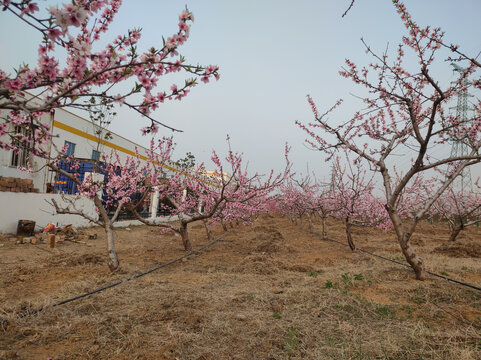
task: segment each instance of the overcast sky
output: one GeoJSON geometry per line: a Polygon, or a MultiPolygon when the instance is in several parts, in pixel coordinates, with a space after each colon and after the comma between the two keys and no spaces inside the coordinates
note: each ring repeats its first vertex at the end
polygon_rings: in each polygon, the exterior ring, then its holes
{"type": "MultiPolygon", "coordinates": [[[[231,136],[233,148],[244,153],[252,171],[266,172],[270,168],[281,169],[283,165],[283,148],[286,141],[292,146],[291,158],[297,170],[305,172],[307,166],[321,177],[328,176],[329,167],[325,164],[323,155],[307,149],[303,143],[305,136],[294,124],[295,120],[308,121],[313,118],[306,100],[306,94],[311,94],[321,110],[329,109],[339,97],[346,100],[341,111],[336,116],[345,118],[360,108],[360,104],[350,93],[360,93],[360,89],[338,75],[345,58],[353,59],[360,65],[368,64],[371,60],[364,52],[361,37],[380,53],[388,44],[394,50],[404,32],[404,28],[390,0],[357,0],[345,18],[340,17],[350,4],[350,0],[229,0],[141,1],[125,0],[105,40],[114,39],[117,34],[125,34],[128,28],[141,27],[143,36],[139,47],[162,46],[162,36],[168,37],[177,30],[178,16],[186,4],[195,16],[190,38],[180,51],[191,64],[217,64],[220,68],[221,80],[205,85],[201,82],[183,101],[167,102],[154,113],[154,118],[185,131],[174,136],[177,144],[176,157],[182,157],[189,150],[200,161],[208,161],[212,149],[226,150],[225,138],[227,133],[231,136]]],[[[481,0],[405,0],[405,4],[418,24],[443,27],[448,42],[458,43],[466,53],[476,55],[481,49],[479,17],[481,10],[481,0]]],[[[0,67],[8,72],[24,61],[35,66],[37,47],[41,36],[5,12],[0,17],[0,67]]],[[[138,129],[148,123],[135,113],[122,109],[111,126],[111,130],[136,142],[146,144],[138,129]]],[[[450,66],[441,60],[436,70],[440,83],[446,85],[455,78],[450,66]]],[[[166,77],[160,86],[166,88],[180,79],[166,77]]],[[[45,8],[50,2],[39,1],[39,6],[45,8]]]]}

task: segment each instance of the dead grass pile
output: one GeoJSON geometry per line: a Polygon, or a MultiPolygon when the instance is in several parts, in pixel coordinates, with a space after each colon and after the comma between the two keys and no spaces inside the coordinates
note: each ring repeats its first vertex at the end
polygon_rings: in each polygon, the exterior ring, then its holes
{"type": "Polygon", "coordinates": [[[255,254],[246,256],[241,262],[233,267],[232,271],[236,273],[248,274],[269,275],[276,274],[283,266],[282,262],[275,260],[272,256],[265,254],[255,254]]]}
{"type": "Polygon", "coordinates": [[[49,260],[49,264],[54,266],[57,265],[61,265],[71,267],[79,265],[94,264],[105,264],[106,260],[105,256],[102,256],[98,254],[85,254],[77,255],[71,254],[73,255],[62,255],[55,258],[49,260]]]}
{"type": "Polygon", "coordinates": [[[281,250],[285,243],[283,235],[275,228],[270,226],[255,226],[254,229],[254,234],[251,240],[259,245],[256,246],[256,252],[259,252],[269,254],[275,253],[281,250]]]}
{"type": "Polygon", "coordinates": [[[450,243],[444,244],[434,249],[433,253],[437,253],[445,255],[449,257],[458,258],[481,258],[481,247],[474,245],[471,243],[457,242],[453,242],[455,243],[450,243]]]}

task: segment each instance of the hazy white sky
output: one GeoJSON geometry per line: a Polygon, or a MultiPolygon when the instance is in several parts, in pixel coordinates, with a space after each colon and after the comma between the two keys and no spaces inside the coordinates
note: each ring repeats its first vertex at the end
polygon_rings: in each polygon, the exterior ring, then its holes
{"type": "MultiPolygon", "coordinates": [[[[361,93],[359,89],[337,74],[347,57],[362,65],[371,62],[360,41],[361,36],[376,50],[383,51],[388,43],[393,51],[404,33],[404,28],[390,0],[357,0],[345,18],[340,17],[350,4],[350,0],[228,0],[141,1],[125,0],[105,40],[109,41],[119,34],[125,34],[128,28],[141,27],[143,36],[139,47],[162,46],[162,35],[168,37],[177,30],[178,16],[186,4],[195,16],[190,38],[180,51],[189,63],[215,64],[220,66],[221,81],[206,84],[200,83],[182,102],[167,102],[153,114],[157,119],[185,131],[174,136],[177,146],[176,157],[182,157],[189,150],[201,161],[208,161],[212,148],[224,153],[226,133],[231,136],[233,148],[243,152],[253,171],[265,172],[270,168],[281,169],[283,165],[283,148],[286,141],[292,146],[291,159],[298,171],[305,171],[307,165],[321,177],[328,176],[329,167],[325,164],[323,155],[307,149],[303,144],[305,136],[294,124],[294,120],[309,121],[312,117],[305,94],[311,94],[322,111],[328,108],[340,97],[346,100],[342,109],[334,115],[344,120],[361,106],[350,93],[361,93]]],[[[405,4],[419,25],[442,26],[448,41],[458,43],[467,53],[475,55],[481,50],[479,16],[481,9],[481,0],[405,0],[405,4]]],[[[39,34],[29,28],[7,13],[0,13],[0,68],[9,71],[23,62],[35,65],[39,34]]],[[[138,130],[148,123],[135,113],[122,108],[119,115],[112,125],[111,130],[141,144],[147,143],[138,130]]],[[[435,69],[441,84],[447,84],[455,78],[448,63],[441,60],[435,69]]],[[[178,77],[166,77],[160,86],[168,89],[173,82],[180,82],[178,77]]],[[[41,8],[53,2],[38,1],[41,8]]]]}

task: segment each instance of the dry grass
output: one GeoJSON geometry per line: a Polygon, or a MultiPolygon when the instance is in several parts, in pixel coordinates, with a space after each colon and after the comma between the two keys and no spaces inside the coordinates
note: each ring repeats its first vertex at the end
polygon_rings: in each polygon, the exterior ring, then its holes
{"type": "MultiPolygon", "coordinates": [[[[141,227],[118,231],[118,246],[122,270],[114,274],[109,274],[105,261],[105,247],[103,233],[90,247],[69,243],[52,251],[41,245],[17,245],[4,241],[0,263],[0,316],[4,321],[0,331],[0,358],[43,359],[231,359],[481,359],[481,293],[431,278],[423,282],[414,281],[410,270],[367,256],[331,242],[323,242],[317,237],[283,219],[264,216],[252,226],[231,228],[223,240],[200,254],[139,279],[78,301],[54,308],[48,307],[37,315],[19,319],[17,315],[113,282],[183,255],[180,239],[173,235],[160,236],[152,229],[141,227]]],[[[481,265],[475,249],[479,248],[480,231],[474,227],[456,244],[448,244],[446,228],[424,223],[416,237],[417,249],[431,270],[477,284],[481,284],[481,265]]],[[[400,253],[392,234],[370,229],[355,229],[354,238],[359,246],[400,261],[400,253]]],[[[330,220],[329,237],[344,240],[344,231],[340,223],[330,220]]],[[[206,242],[202,226],[193,226],[192,238],[196,246],[206,242]]],[[[216,228],[213,233],[220,236],[222,229],[216,228]]]]}

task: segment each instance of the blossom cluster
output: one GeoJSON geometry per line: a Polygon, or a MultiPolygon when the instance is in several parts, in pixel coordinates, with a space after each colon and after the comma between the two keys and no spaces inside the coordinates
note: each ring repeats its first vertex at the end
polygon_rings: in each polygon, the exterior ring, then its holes
{"type": "Polygon", "coordinates": [[[97,44],[102,34],[107,32],[121,5],[121,0],[81,0],[49,8],[46,15],[42,14],[37,3],[32,0],[0,1],[0,5],[16,14],[42,34],[42,40],[38,48],[38,60],[36,66],[20,65],[12,76],[0,69],[0,110],[5,110],[2,114],[3,125],[0,129],[0,147],[17,150],[19,138],[14,131],[16,125],[28,130],[31,149],[39,156],[48,156],[42,150],[40,138],[50,138],[49,127],[42,117],[58,107],[90,108],[89,100],[93,97],[108,103],[126,106],[148,119],[150,125],[143,129],[143,133],[155,133],[161,125],[176,130],[154,119],[151,115],[164,100],[182,100],[196,84],[198,79],[205,83],[212,79],[219,79],[218,67],[214,65],[204,66],[187,64],[185,58],[178,53],[179,47],[187,41],[194,15],[186,9],[180,13],[177,31],[158,47],[151,47],[143,53],[138,53],[137,48],[141,35],[140,29],[131,29],[124,35],[117,36],[113,42],[100,49],[97,44]],[[162,76],[179,71],[185,72],[189,77],[182,86],[174,84],[167,90],[155,91],[162,76]],[[119,84],[128,81],[132,84],[129,90],[118,90],[119,84]],[[26,91],[41,92],[40,97],[25,96],[26,91]],[[65,52],[66,60],[61,62],[57,53],[59,49],[65,52]]]}

